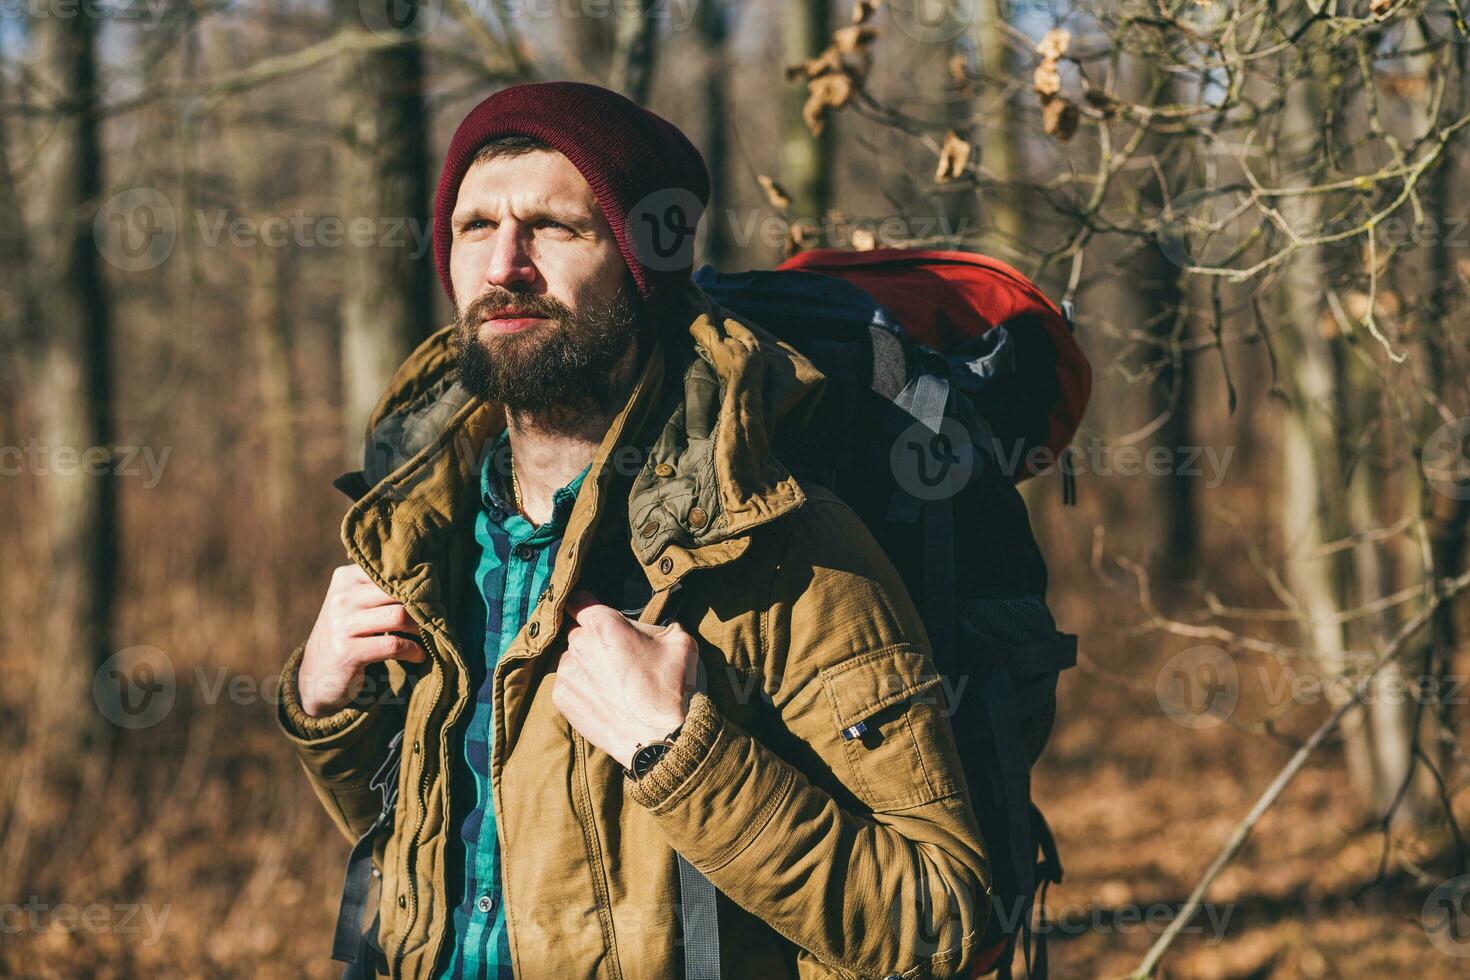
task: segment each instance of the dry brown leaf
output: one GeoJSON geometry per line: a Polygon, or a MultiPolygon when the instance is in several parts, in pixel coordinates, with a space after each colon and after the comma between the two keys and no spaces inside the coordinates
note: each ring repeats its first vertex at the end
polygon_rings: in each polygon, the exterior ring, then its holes
{"type": "Polygon", "coordinates": [[[1054,61],[1062,57],[1066,52],[1070,44],[1071,32],[1064,28],[1054,28],[1047,33],[1039,43],[1036,49],[1045,61],[1054,61]]]}
{"type": "Polygon", "coordinates": [[[804,228],[800,223],[788,225],[786,237],[783,246],[783,253],[787,258],[805,249],[806,236],[804,228]]]}
{"type": "Polygon", "coordinates": [[[1033,86],[1035,91],[1045,99],[1049,98],[1059,92],[1061,87],[1061,81],[1056,62],[1051,60],[1045,60],[1035,70],[1033,78],[1033,86]]]}
{"type": "Polygon", "coordinates": [[[826,116],[829,110],[844,107],[853,93],[852,80],[845,74],[827,74],[813,79],[808,83],[809,95],[803,107],[803,118],[814,137],[820,135],[824,129],[826,116]]]}
{"type": "Polygon", "coordinates": [[[1371,0],[1370,7],[1370,12],[1376,15],[1382,14],[1388,11],[1393,5],[1393,0],[1371,0]]]}
{"type": "Polygon", "coordinates": [[[873,230],[869,228],[857,228],[852,233],[851,240],[852,248],[856,251],[872,251],[876,246],[876,236],[873,230]]]}
{"type": "Polygon", "coordinates": [[[797,65],[788,66],[785,71],[788,82],[799,77],[814,78],[834,72],[842,72],[847,68],[840,53],[834,45],[829,45],[820,54],[797,65]]]}
{"type": "Polygon", "coordinates": [[[972,149],[971,144],[964,139],[953,129],[946,133],[940,150],[938,166],[934,178],[936,182],[942,183],[962,175],[965,169],[972,149]]]}
{"type": "Polygon", "coordinates": [[[881,0],[857,0],[854,6],[852,17],[852,23],[857,24],[864,23],[874,14],[881,4],[881,0]]]}
{"type": "Polygon", "coordinates": [[[769,176],[762,174],[756,177],[766,196],[768,202],[775,208],[783,211],[789,208],[792,202],[789,193],[779,183],[769,176]]]}
{"type": "Polygon", "coordinates": [[[861,51],[877,37],[877,30],[870,27],[853,25],[837,29],[833,34],[833,46],[838,51],[844,53],[856,53],[861,51]]]}
{"type": "Polygon", "coordinates": [[[830,45],[814,59],[808,62],[808,73],[810,77],[818,77],[829,74],[843,72],[846,67],[840,52],[835,45],[830,45]]]}
{"type": "Polygon", "coordinates": [[[1042,113],[1045,133],[1063,141],[1069,140],[1075,132],[1078,124],[1079,114],[1077,106],[1067,99],[1059,97],[1050,99],[1045,102],[1042,113]]]}
{"type": "Polygon", "coordinates": [[[968,82],[969,72],[968,58],[962,53],[957,53],[949,59],[948,68],[951,79],[957,82],[964,83],[968,82]]]}

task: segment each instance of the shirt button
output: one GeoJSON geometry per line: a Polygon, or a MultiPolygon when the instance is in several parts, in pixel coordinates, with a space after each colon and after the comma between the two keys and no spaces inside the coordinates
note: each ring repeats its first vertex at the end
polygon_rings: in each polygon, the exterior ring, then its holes
{"type": "Polygon", "coordinates": [[[688,519],[692,528],[700,528],[704,527],[708,520],[708,514],[701,508],[695,507],[689,512],[688,519]]]}
{"type": "Polygon", "coordinates": [[[646,539],[652,537],[658,529],[658,523],[651,521],[644,523],[641,529],[641,536],[646,539]]]}
{"type": "Polygon", "coordinates": [[[489,913],[494,907],[495,903],[493,898],[488,895],[482,895],[477,901],[477,907],[480,912],[485,913],[489,913]]]}
{"type": "Polygon", "coordinates": [[[528,545],[524,544],[520,544],[513,549],[513,553],[518,559],[525,560],[530,560],[535,551],[528,545]]]}
{"type": "Polygon", "coordinates": [[[491,520],[498,523],[503,521],[507,516],[506,511],[497,506],[489,509],[488,515],[491,520]]]}
{"type": "Polygon", "coordinates": [[[654,471],[657,476],[665,478],[672,476],[675,472],[673,466],[667,463],[660,463],[655,466],[654,471]]]}

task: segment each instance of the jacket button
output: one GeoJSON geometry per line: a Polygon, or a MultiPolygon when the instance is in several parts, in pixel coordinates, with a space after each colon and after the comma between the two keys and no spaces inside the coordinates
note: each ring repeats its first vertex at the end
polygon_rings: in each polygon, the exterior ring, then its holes
{"type": "Polygon", "coordinates": [[[668,574],[672,571],[674,563],[670,557],[665,557],[660,560],[658,568],[663,574],[668,574]]]}
{"type": "Polygon", "coordinates": [[[705,526],[708,520],[708,515],[702,508],[694,507],[689,513],[688,518],[690,525],[695,528],[701,528],[705,526]]]}
{"type": "Polygon", "coordinates": [[[658,523],[651,521],[644,523],[641,529],[641,536],[646,539],[652,537],[658,529],[658,523]]]}
{"type": "Polygon", "coordinates": [[[667,463],[660,463],[655,466],[654,471],[657,476],[665,478],[672,476],[674,473],[674,467],[667,463]]]}
{"type": "Polygon", "coordinates": [[[528,631],[528,635],[534,639],[539,633],[539,622],[534,621],[529,624],[528,631]]]}
{"type": "Polygon", "coordinates": [[[415,740],[412,746],[412,750],[414,754],[419,754],[421,751],[421,745],[419,741],[415,740]]]}
{"type": "Polygon", "coordinates": [[[406,908],[407,901],[405,895],[399,894],[397,901],[398,907],[401,909],[406,908]]]}

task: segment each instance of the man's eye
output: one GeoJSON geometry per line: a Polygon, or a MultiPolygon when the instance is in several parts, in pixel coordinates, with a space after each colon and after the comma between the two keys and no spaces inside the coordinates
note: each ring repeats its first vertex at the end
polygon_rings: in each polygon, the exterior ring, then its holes
{"type": "Polygon", "coordinates": [[[546,220],[542,222],[542,227],[548,228],[560,232],[567,232],[569,233],[573,231],[570,227],[558,222],[550,220],[546,220]]]}

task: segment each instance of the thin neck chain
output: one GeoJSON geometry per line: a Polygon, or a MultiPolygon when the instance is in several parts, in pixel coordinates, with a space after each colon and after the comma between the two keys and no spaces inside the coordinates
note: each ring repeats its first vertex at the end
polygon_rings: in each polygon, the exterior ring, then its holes
{"type": "Polygon", "coordinates": [[[512,482],[514,500],[518,511],[523,514],[525,513],[524,507],[522,503],[521,493],[515,467],[513,456],[510,461],[510,467],[512,482]]]}

